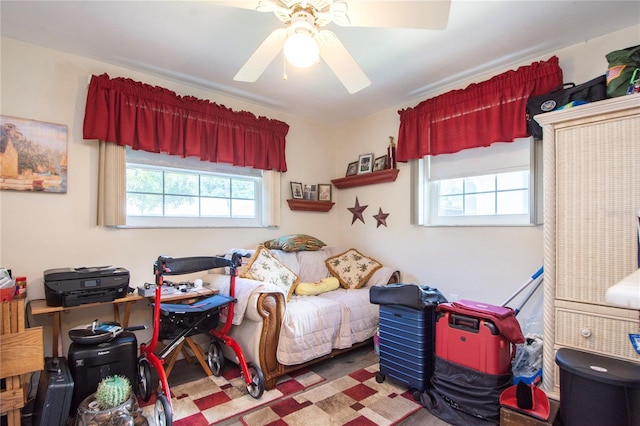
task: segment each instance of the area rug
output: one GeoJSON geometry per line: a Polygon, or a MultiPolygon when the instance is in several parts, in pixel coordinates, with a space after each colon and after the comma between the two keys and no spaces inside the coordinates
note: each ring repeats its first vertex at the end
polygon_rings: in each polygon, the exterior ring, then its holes
{"type": "Polygon", "coordinates": [[[359,370],[339,379],[317,386],[309,390],[273,403],[268,406],[241,417],[242,424],[249,426],[343,426],[394,425],[422,408],[421,404],[413,399],[412,392],[390,380],[378,384],[375,378],[380,368],[377,363],[369,367],[359,370]]]}
{"type": "MultiPolygon", "coordinates": [[[[203,426],[213,424],[257,408],[277,400],[302,391],[310,386],[323,382],[325,379],[316,373],[305,369],[280,377],[274,389],[264,392],[260,399],[255,399],[248,394],[244,380],[240,376],[240,371],[238,367],[226,369],[221,377],[210,376],[170,388],[172,394],[173,426],[203,426]]],[[[149,426],[155,426],[154,417],[155,396],[146,403],[141,403],[143,414],[147,419],[149,426]]]]}

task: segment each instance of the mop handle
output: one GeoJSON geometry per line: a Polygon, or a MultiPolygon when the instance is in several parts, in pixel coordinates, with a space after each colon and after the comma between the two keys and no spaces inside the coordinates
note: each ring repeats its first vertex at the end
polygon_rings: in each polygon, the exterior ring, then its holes
{"type": "Polygon", "coordinates": [[[500,305],[504,307],[518,295],[529,285],[543,274],[543,271],[544,267],[542,266],[533,274],[529,280],[525,283],[514,293],[506,300],[500,305]]]}
{"type": "Polygon", "coordinates": [[[540,267],[538,271],[532,275],[531,279],[534,280],[539,277],[539,276],[543,274],[543,272],[544,266],[540,267]]]}
{"type": "Polygon", "coordinates": [[[543,281],[541,278],[534,286],[533,286],[525,296],[518,307],[514,310],[516,316],[519,312],[520,312],[522,308],[527,302],[538,288],[543,281]]]}

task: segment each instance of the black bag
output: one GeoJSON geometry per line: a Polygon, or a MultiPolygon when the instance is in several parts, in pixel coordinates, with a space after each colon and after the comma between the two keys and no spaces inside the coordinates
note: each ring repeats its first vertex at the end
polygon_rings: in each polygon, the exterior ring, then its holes
{"type": "Polygon", "coordinates": [[[425,408],[433,415],[450,424],[458,426],[498,426],[500,422],[500,404],[499,399],[502,392],[513,384],[513,379],[511,372],[503,375],[491,375],[446,360],[437,356],[435,358],[433,375],[431,381],[431,386],[420,395],[420,400],[425,408]]]}
{"type": "Polygon", "coordinates": [[[549,93],[542,95],[528,98],[526,109],[527,128],[528,133],[536,139],[542,139],[542,127],[532,118],[538,114],[553,111],[570,103],[575,101],[577,104],[588,103],[606,99],[607,95],[606,76],[602,75],[587,82],[576,86],[574,83],[566,83],[549,93]]]}
{"type": "Polygon", "coordinates": [[[397,283],[399,284],[390,284],[383,286],[372,286],[370,289],[370,303],[381,305],[399,305],[408,307],[417,310],[421,310],[429,306],[434,306],[440,303],[446,303],[447,301],[443,294],[437,289],[424,285],[397,283]]]}

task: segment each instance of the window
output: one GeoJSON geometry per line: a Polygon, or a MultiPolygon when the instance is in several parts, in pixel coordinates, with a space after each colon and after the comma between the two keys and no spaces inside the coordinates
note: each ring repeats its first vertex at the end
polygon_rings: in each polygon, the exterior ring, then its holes
{"type": "Polygon", "coordinates": [[[170,227],[232,227],[263,226],[263,195],[268,192],[267,184],[269,179],[263,179],[263,172],[255,169],[203,162],[199,160],[133,150],[127,147],[126,152],[126,198],[127,226],[170,227]]]}
{"type": "Polygon", "coordinates": [[[429,226],[464,225],[486,226],[491,225],[529,225],[537,222],[537,218],[542,216],[538,210],[542,203],[537,201],[541,195],[538,172],[536,173],[536,152],[541,148],[530,138],[516,140],[512,143],[497,143],[488,147],[469,149],[453,154],[445,154],[418,160],[417,187],[416,201],[418,224],[429,226]]]}

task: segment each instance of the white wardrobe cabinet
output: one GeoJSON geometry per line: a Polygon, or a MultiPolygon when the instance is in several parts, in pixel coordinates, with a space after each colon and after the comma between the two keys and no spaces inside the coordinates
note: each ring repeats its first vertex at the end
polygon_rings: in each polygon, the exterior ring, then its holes
{"type": "Polygon", "coordinates": [[[559,397],[558,369],[555,363],[555,353],[562,346],[640,363],[640,358],[631,345],[628,334],[640,332],[639,311],[611,306],[605,302],[606,289],[638,269],[638,215],[640,211],[640,94],[620,97],[559,111],[539,115],[534,118],[543,126],[544,222],[544,344],[543,388],[552,396],[559,397]]]}

